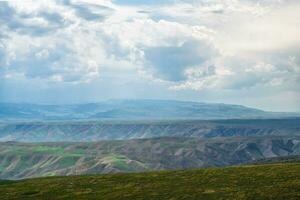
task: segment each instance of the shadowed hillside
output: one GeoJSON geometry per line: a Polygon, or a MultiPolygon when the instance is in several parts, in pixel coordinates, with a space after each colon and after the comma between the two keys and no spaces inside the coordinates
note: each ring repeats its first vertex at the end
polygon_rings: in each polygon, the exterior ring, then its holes
{"type": "Polygon", "coordinates": [[[291,155],[289,156],[283,156],[275,157],[265,158],[259,159],[251,163],[252,164],[267,164],[284,163],[300,163],[300,155],[291,155]]]}

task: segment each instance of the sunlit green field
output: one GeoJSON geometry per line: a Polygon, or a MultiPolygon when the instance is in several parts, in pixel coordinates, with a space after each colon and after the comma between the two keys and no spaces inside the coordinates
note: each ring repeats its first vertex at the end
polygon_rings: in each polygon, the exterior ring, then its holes
{"type": "Polygon", "coordinates": [[[273,199],[296,200],[300,199],[300,163],[291,163],[289,164],[272,164],[252,166],[245,166],[222,168],[214,168],[190,170],[168,171],[141,173],[98,175],[42,178],[17,181],[6,181],[0,182],[0,195],[1,199],[78,199],[101,199],[105,200],[126,199],[130,200],[139,199],[169,199],[175,200],[184,199],[188,200],[231,199],[245,199],[262,200],[273,199]]]}

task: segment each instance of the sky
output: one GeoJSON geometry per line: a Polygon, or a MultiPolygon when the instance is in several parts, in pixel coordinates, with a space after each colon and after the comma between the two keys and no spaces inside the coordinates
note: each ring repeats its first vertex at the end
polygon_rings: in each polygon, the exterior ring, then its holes
{"type": "Polygon", "coordinates": [[[140,0],[83,0],[79,1],[63,0],[12,0],[10,1],[0,1],[0,102],[19,102],[49,104],[67,104],[93,102],[111,99],[167,99],[217,103],[239,104],[271,111],[300,111],[300,0],[140,0]]]}

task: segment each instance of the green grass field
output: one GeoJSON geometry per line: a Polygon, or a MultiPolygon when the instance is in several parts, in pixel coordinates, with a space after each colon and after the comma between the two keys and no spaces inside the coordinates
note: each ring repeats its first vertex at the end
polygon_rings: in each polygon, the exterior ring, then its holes
{"type": "Polygon", "coordinates": [[[232,167],[222,168],[214,168],[190,170],[168,171],[140,173],[97,175],[78,176],[66,177],[55,177],[30,179],[19,181],[0,181],[0,196],[2,200],[25,199],[47,199],[51,200],[60,199],[92,199],[115,200],[124,199],[133,200],[137,199],[142,200],[148,200],[153,199],[162,200],[166,199],[171,200],[202,200],[218,199],[226,200],[230,199],[241,200],[267,200],[269,199],[300,200],[300,163],[288,163],[286,164],[274,164],[232,167]]]}

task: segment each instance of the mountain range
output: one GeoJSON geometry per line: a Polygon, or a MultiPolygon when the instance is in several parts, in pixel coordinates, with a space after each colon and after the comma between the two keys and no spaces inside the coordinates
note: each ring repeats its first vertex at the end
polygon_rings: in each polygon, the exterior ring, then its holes
{"type": "Polygon", "coordinates": [[[238,105],[214,104],[160,100],[111,100],[98,103],[67,105],[10,104],[6,103],[0,103],[0,179],[19,179],[46,176],[57,176],[90,174],[184,169],[208,167],[218,167],[254,163],[259,160],[267,160],[283,156],[300,155],[300,119],[297,113],[281,113],[269,112],[238,105]]]}
{"type": "Polygon", "coordinates": [[[146,120],[181,119],[221,119],[244,118],[268,118],[289,117],[300,116],[300,113],[288,113],[268,112],[261,110],[238,105],[221,104],[213,103],[186,102],[182,101],[160,100],[109,100],[96,103],[79,104],[69,105],[47,105],[15,103],[0,103],[0,120],[83,120],[90,119],[113,120],[146,120]]]}
{"type": "Polygon", "coordinates": [[[205,138],[241,136],[300,136],[300,118],[294,118],[292,119],[243,119],[221,120],[182,120],[146,121],[60,121],[54,122],[50,121],[34,122],[0,122],[0,141],[38,142],[62,142],[66,141],[73,142],[83,142],[107,140],[122,140],[144,138],[167,137],[182,137],[205,138]]]}

